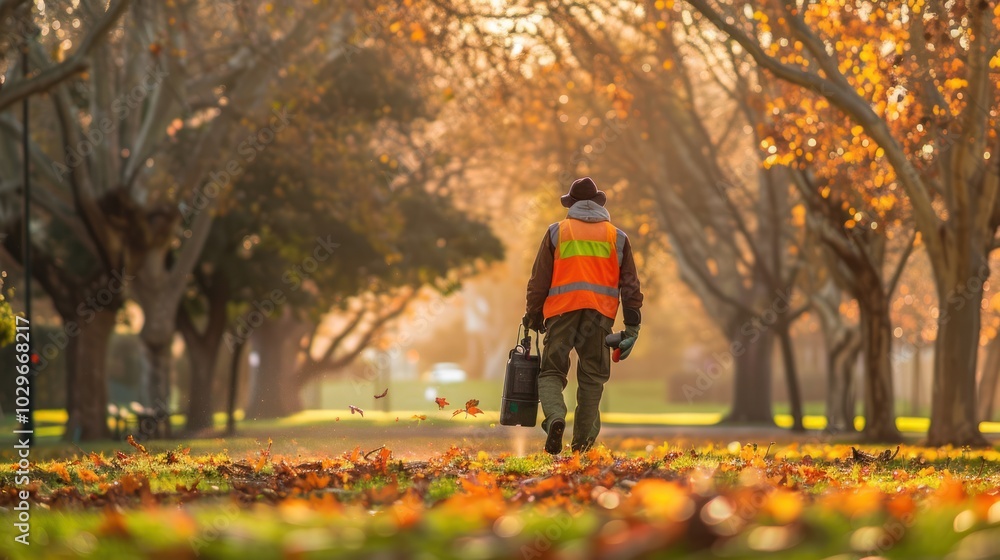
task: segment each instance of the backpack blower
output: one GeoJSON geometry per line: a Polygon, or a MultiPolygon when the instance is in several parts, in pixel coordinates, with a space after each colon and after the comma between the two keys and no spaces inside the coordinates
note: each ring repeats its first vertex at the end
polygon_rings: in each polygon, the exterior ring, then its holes
{"type": "Polygon", "coordinates": [[[521,338],[521,325],[518,329],[519,343],[510,351],[505,373],[499,424],[507,426],[535,427],[537,418],[539,401],[538,394],[538,376],[540,372],[540,352],[536,338],[536,355],[530,355],[531,337],[527,328],[523,329],[525,337],[521,338]]]}

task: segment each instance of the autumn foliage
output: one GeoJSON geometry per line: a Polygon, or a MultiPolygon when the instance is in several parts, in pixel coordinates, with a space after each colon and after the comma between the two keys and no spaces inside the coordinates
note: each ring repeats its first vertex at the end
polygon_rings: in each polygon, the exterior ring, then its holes
{"type": "MultiPolygon", "coordinates": [[[[1000,495],[996,493],[999,452],[903,447],[891,450],[823,444],[798,444],[776,447],[753,444],[661,444],[625,439],[618,453],[601,446],[581,455],[498,456],[455,447],[424,460],[397,460],[389,448],[354,449],[326,459],[272,456],[269,444],[241,459],[222,454],[193,456],[187,448],[151,455],[137,444],[133,453],[85,454],[70,460],[44,462],[35,467],[29,492],[37,514],[36,528],[49,539],[48,547],[13,550],[18,557],[84,556],[73,544],[91,534],[95,554],[113,550],[187,558],[267,551],[281,557],[309,547],[315,552],[405,553],[413,545],[454,558],[475,542],[485,557],[547,557],[583,547],[604,558],[655,552],[682,555],[694,551],[723,555],[752,556],[854,553],[903,557],[927,543],[929,527],[935,532],[934,550],[943,553],[972,546],[1000,521],[1000,495]],[[168,532],[152,531],[157,525],[171,528],[168,532]]],[[[13,507],[18,499],[10,481],[16,466],[5,465],[0,507],[13,507]]]]}

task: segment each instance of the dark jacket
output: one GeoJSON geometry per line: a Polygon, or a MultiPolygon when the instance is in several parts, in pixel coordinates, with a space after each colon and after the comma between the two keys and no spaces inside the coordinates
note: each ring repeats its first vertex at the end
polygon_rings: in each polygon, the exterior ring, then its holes
{"type": "MultiPolygon", "coordinates": [[[[555,247],[547,229],[540,246],[532,269],[532,273],[527,287],[526,310],[529,317],[533,318],[533,323],[541,324],[545,300],[551,287],[555,247]]],[[[630,242],[626,236],[620,271],[619,287],[625,325],[638,325],[641,321],[641,309],[643,298],[630,242]]],[[[568,218],[591,222],[602,221],[610,221],[610,217],[605,209],[590,201],[583,201],[575,204],[570,210],[568,218]]]]}

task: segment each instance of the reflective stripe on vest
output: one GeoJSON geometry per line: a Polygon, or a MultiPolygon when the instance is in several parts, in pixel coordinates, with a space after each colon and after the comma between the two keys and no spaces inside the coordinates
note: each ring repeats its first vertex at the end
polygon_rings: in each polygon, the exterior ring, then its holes
{"type": "Polygon", "coordinates": [[[613,297],[618,297],[619,293],[618,289],[608,287],[586,282],[576,282],[551,288],[548,293],[549,296],[562,294],[578,290],[586,290],[613,297]]]}
{"type": "Polygon", "coordinates": [[[580,309],[594,309],[613,319],[617,313],[619,301],[619,279],[621,262],[626,238],[624,234],[608,222],[590,223],[568,218],[550,228],[549,233],[554,249],[553,271],[551,285],[543,309],[543,315],[547,318],[580,309]]]}

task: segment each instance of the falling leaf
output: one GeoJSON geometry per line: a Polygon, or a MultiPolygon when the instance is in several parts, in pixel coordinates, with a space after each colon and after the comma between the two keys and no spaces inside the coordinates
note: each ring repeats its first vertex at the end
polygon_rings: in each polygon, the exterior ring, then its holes
{"type": "Polygon", "coordinates": [[[386,397],[388,393],[388,388],[386,388],[383,392],[374,396],[375,399],[380,399],[386,397]]]}
{"type": "Polygon", "coordinates": [[[137,442],[130,433],[127,437],[127,441],[130,445],[136,449],[144,455],[148,455],[146,448],[141,444],[137,442]]]}
{"type": "Polygon", "coordinates": [[[443,397],[439,397],[435,398],[435,403],[439,406],[439,410],[442,410],[449,405],[448,401],[443,397]]]}
{"type": "Polygon", "coordinates": [[[260,455],[258,460],[255,464],[253,469],[255,473],[259,473],[264,467],[268,461],[270,457],[270,452],[272,445],[272,440],[268,437],[268,443],[267,448],[260,451],[260,455]]]}
{"type": "Polygon", "coordinates": [[[349,405],[349,409],[350,409],[352,415],[356,413],[362,415],[360,416],[364,417],[364,411],[360,408],[353,405],[349,405]]]}
{"type": "Polygon", "coordinates": [[[466,402],[465,408],[456,410],[453,414],[453,417],[461,413],[466,413],[466,417],[471,414],[472,416],[476,416],[477,414],[481,414],[484,412],[478,408],[479,400],[477,399],[471,399],[466,402]]]}

